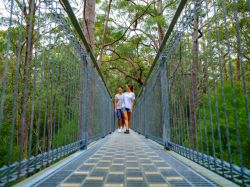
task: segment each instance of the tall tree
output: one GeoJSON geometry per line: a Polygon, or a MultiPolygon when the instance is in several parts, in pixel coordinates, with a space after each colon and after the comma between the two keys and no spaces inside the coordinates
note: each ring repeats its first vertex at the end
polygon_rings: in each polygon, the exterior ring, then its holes
{"type": "MultiPolygon", "coordinates": [[[[159,46],[163,40],[164,36],[164,30],[162,25],[161,22],[157,22],[158,32],[159,42],[159,46]]],[[[163,5],[162,0],[156,0],[156,5],[158,16],[160,16],[164,13],[162,12],[163,10],[163,5]]]]}
{"type": "MultiPolygon", "coordinates": [[[[83,28],[84,34],[87,40],[87,41],[93,52],[95,51],[95,12],[96,0],[84,0],[83,17],[83,28]]],[[[90,112],[88,124],[88,135],[91,137],[93,133],[94,123],[94,118],[93,120],[94,114],[94,106],[96,90],[94,86],[92,85],[95,85],[94,81],[96,80],[94,79],[92,73],[90,76],[92,84],[89,89],[90,95],[90,100],[88,104],[88,109],[90,112]]]]}
{"type": "MultiPolygon", "coordinates": [[[[34,34],[35,20],[36,4],[35,0],[29,0],[25,1],[15,0],[16,3],[18,7],[24,16],[25,26],[24,26],[26,34],[23,42],[25,46],[24,47],[25,50],[24,61],[21,62],[20,70],[24,70],[21,73],[23,74],[22,78],[23,78],[22,82],[24,82],[30,79],[31,74],[26,72],[27,70],[26,66],[27,67],[29,67],[32,60],[32,56],[33,56],[32,52],[34,47],[34,38],[35,32],[34,34]],[[27,73],[27,78],[26,76],[27,73]]],[[[24,147],[24,156],[28,155],[27,154],[28,136],[28,130],[30,125],[30,121],[29,116],[26,116],[24,110],[26,110],[22,107],[20,107],[19,116],[20,117],[19,122],[17,126],[18,131],[17,136],[17,142],[19,145],[24,147]],[[22,124],[23,122],[24,128],[22,133],[22,124]],[[21,134],[23,133],[23,137],[22,141],[21,134]]],[[[24,99],[21,99],[21,103],[20,106],[23,106],[24,99]]],[[[26,97],[30,99],[30,91],[26,97]]],[[[24,96],[24,92],[23,95],[21,96],[24,96]]]]}
{"type": "Polygon", "coordinates": [[[102,42],[100,47],[99,60],[100,65],[102,61],[102,58],[104,50],[105,39],[107,32],[108,27],[108,23],[110,15],[111,6],[112,0],[107,0],[109,1],[108,6],[108,8],[106,12],[105,13],[105,21],[103,30],[101,42],[102,42]]]}
{"type": "Polygon", "coordinates": [[[95,12],[96,0],[84,0],[83,17],[83,28],[84,34],[89,44],[93,51],[94,51],[95,44],[94,40],[95,42],[94,32],[95,34],[95,12]]]}

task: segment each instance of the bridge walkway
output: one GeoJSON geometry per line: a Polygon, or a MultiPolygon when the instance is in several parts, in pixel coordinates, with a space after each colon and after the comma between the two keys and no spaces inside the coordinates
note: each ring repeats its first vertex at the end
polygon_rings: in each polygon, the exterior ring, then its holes
{"type": "Polygon", "coordinates": [[[125,186],[132,187],[140,187],[144,186],[155,187],[180,186],[219,186],[217,184],[206,177],[198,173],[191,168],[180,161],[158,144],[140,135],[133,131],[129,135],[116,132],[98,141],[87,150],[84,151],[73,159],[41,179],[37,181],[36,176],[40,176],[43,174],[39,173],[15,186],[55,187],[53,186],[70,187],[80,187],[78,186],[95,187],[101,186],[110,187],[121,187],[125,186]]]}

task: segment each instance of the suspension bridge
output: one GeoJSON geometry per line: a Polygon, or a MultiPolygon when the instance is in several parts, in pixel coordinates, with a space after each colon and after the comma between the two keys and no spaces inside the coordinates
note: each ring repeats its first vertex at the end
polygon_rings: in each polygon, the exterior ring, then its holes
{"type": "Polygon", "coordinates": [[[218,0],[198,0],[194,1],[180,0],[159,50],[152,65],[144,85],[136,97],[136,104],[132,113],[131,134],[122,134],[115,131],[117,127],[114,112],[112,95],[108,89],[103,76],[68,0],[29,1],[29,15],[27,16],[27,5],[9,0],[9,16],[1,18],[1,46],[6,46],[1,52],[0,78],[2,83],[0,89],[0,186],[60,186],[64,187],[95,186],[117,187],[128,186],[150,186],[154,187],[177,186],[250,186],[250,163],[249,159],[250,133],[249,91],[250,87],[249,70],[249,24],[241,20],[249,20],[249,9],[247,2],[218,0]],[[240,8],[242,4],[247,5],[243,12],[240,8]],[[21,11],[17,12],[16,5],[21,11]]]}

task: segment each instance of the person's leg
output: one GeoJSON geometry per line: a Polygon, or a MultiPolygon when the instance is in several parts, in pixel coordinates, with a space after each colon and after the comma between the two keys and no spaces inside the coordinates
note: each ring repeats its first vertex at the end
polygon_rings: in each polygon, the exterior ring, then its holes
{"type": "Polygon", "coordinates": [[[128,120],[128,129],[130,129],[130,122],[131,116],[131,112],[127,112],[128,120]]]}
{"type": "Polygon", "coordinates": [[[123,109],[121,109],[121,127],[120,125],[121,129],[123,126],[124,116],[123,112],[124,113],[123,109]]]}
{"type": "Polygon", "coordinates": [[[125,124],[124,116],[124,112],[123,111],[121,122],[121,127],[124,128],[125,124]]]}
{"type": "Polygon", "coordinates": [[[121,127],[122,122],[122,118],[119,118],[118,121],[118,132],[121,133],[122,132],[121,127]]]}
{"type": "Polygon", "coordinates": [[[119,129],[121,124],[120,119],[120,113],[119,109],[116,110],[116,114],[118,121],[118,127],[119,129]]]}
{"type": "Polygon", "coordinates": [[[120,130],[121,124],[121,118],[118,118],[118,127],[120,130]]]}
{"type": "Polygon", "coordinates": [[[123,116],[124,114],[124,120],[126,127],[127,130],[128,128],[128,114],[127,113],[129,112],[125,111],[124,110],[123,116]]]}

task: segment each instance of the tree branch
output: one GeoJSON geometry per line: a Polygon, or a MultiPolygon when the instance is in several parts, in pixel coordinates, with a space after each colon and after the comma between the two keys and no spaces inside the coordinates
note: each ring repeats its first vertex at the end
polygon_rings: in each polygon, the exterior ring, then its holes
{"type": "Polygon", "coordinates": [[[144,85],[143,84],[140,78],[137,78],[131,75],[130,75],[124,71],[116,67],[110,67],[109,70],[116,70],[121,73],[126,77],[128,77],[134,80],[140,84],[140,85],[144,85]]]}
{"type": "Polygon", "coordinates": [[[139,28],[135,28],[137,29],[131,29],[131,31],[139,31],[146,35],[153,43],[153,46],[156,51],[158,51],[159,47],[157,41],[155,40],[154,39],[152,35],[148,33],[147,33],[141,29],[139,28]]]}
{"type": "Polygon", "coordinates": [[[104,47],[104,48],[110,45],[112,45],[122,39],[126,34],[132,25],[139,19],[143,16],[144,16],[147,11],[152,3],[150,4],[149,4],[145,10],[131,22],[129,26],[128,26],[120,37],[114,41],[106,44],[102,46],[104,47]]]}
{"type": "MultiPolygon", "coordinates": [[[[15,1],[22,12],[23,12],[24,16],[27,16],[28,14],[26,8],[26,7],[24,4],[23,6],[21,2],[18,1],[20,0],[15,0],[15,1]]],[[[24,3],[25,5],[25,2],[24,3]]]]}
{"type": "Polygon", "coordinates": [[[129,57],[123,57],[118,53],[114,50],[110,49],[106,49],[112,52],[118,56],[119,58],[124,60],[128,62],[132,65],[134,69],[138,69],[135,67],[135,64],[140,68],[139,64],[134,61],[132,61],[134,60],[129,57]]]}

